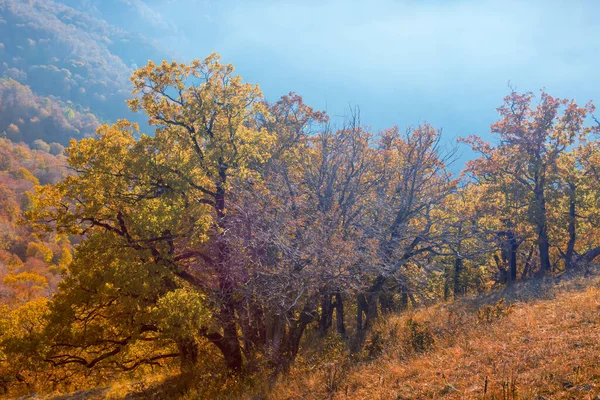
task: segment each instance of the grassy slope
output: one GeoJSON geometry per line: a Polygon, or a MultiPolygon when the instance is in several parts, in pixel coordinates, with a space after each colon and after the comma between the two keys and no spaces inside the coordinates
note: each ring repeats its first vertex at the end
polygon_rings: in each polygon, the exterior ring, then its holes
{"type": "Polygon", "coordinates": [[[381,355],[375,361],[349,366],[332,385],[332,367],[322,373],[282,382],[271,391],[270,398],[407,399],[426,398],[548,399],[553,398],[600,399],[600,372],[600,278],[568,278],[557,282],[532,282],[482,298],[431,307],[417,311],[409,315],[388,317],[379,329],[385,343],[381,355]],[[406,323],[408,318],[427,323],[436,339],[434,346],[428,351],[416,353],[411,349],[406,323]],[[502,297],[514,304],[511,310],[489,322],[480,320],[476,310],[486,304],[492,304],[502,297]]]}
{"type": "Polygon", "coordinates": [[[289,373],[272,385],[259,376],[245,384],[210,381],[197,377],[187,384],[180,379],[172,376],[161,382],[161,377],[155,377],[142,384],[121,383],[96,393],[80,393],[78,397],[65,396],[60,398],[155,398],[296,399],[419,399],[434,398],[457,399],[469,398],[506,399],[600,399],[600,276],[563,278],[523,283],[512,288],[481,297],[425,308],[409,313],[384,317],[375,328],[377,338],[370,337],[366,344],[367,350],[352,362],[336,345],[326,351],[312,351],[320,355],[299,360],[289,373]],[[424,351],[414,351],[415,334],[406,326],[409,319],[416,321],[436,339],[433,346],[424,351]],[[509,308],[497,307],[502,312],[486,321],[478,317],[477,310],[489,304],[495,304],[502,298],[513,305],[509,308]]]}

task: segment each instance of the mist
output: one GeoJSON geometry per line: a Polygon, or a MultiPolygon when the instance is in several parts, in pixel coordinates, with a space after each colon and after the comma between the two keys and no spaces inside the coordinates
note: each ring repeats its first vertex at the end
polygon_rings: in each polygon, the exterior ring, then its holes
{"type": "Polygon", "coordinates": [[[227,61],[233,63],[245,80],[260,84],[267,98],[273,100],[290,91],[299,92],[312,107],[328,110],[334,116],[343,116],[349,106],[360,106],[362,122],[378,130],[395,124],[401,127],[427,121],[444,130],[445,136],[450,139],[474,133],[486,136],[496,117],[495,109],[509,91],[508,82],[519,91],[537,91],[544,88],[559,96],[571,98],[583,103],[592,99],[600,86],[600,80],[594,70],[599,57],[598,48],[584,39],[600,35],[600,28],[594,16],[597,5],[592,1],[569,2],[563,1],[384,1],[368,2],[328,1],[322,2],[262,1],[257,2],[180,0],[176,1],[148,1],[140,11],[146,15],[151,26],[166,33],[161,43],[182,59],[202,58],[215,50],[227,61]]]}

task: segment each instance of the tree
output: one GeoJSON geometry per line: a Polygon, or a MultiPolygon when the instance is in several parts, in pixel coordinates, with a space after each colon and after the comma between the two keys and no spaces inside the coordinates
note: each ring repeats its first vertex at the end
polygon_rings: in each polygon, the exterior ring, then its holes
{"type": "MultiPolygon", "coordinates": [[[[124,121],[100,128],[96,137],[73,143],[67,151],[69,165],[79,173],[54,186],[43,188],[29,217],[45,229],[86,234],[86,239],[79,248],[69,275],[63,282],[61,293],[53,304],[54,336],[75,345],[59,347],[48,359],[56,365],[79,364],[89,367],[127,352],[138,339],[164,341],[164,332],[152,311],[162,300],[177,293],[195,297],[211,319],[211,324],[195,321],[196,335],[213,343],[221,352],[229,369],[238,372],[243,366],[234,301],[242,284],[239,271],[229,268],[230,251],[225,236],[228,226],[231,189],[236,179],[260,179],[254,166],[269,158],[272,135],[251,121],[266,113],[258,87],[242,82],[233,72],[233,66],[220,64],[214,54],[202,62],[195,61],[188,65],[173,63],[149,64],[135,73],[132,79],[139,97],[129,103],[135,111],[144,110],[157,128],[154,137],[139,135],[136,126],[124,121]],[[97,335],[92,335],[76,329],[83,317],[77,313],[87,313],[101,307],[103,318],[93,312],[85,325],[94,324],[97,335]],[[123,321],[115,338],[113,323],[123,321]],[[78,312],[70,312],[70,304],[79,304],[78,312]]],[[[192,368],[197,356],[195,336],[183,338],[168,338],[176,342],[179,351],[148,355],[135,360],[131,353],[116,364],[124,369],[179,355],[185,368],[192,368]]]]}
{"type": "MultiPolygon", "coordinates": [[[[555,98],[542,91],[539,103],[533,107],[534,93],[519,94],[514,91],[504,99],[504,103],[498,110],[502,119],[491,126],[492,133],[499,135],[500,142],[495,146],[485,142],[475,135],[465,140],[476,152],[480,153],[481,157],[468,163],[468,168],[470,173],[493,184],[499,193],[514,193],[515,207],[520,208],[523,203],[527,208],[527,220],[535,228],[535,238],[540,264],[539,274],[543,274],[553,269],[550,254],[551,245],[549,233],[548,210],[547,202],[557,180],[557,164],[559,159],[574,143],[579,136],[585,136],[589,130],[584,125],[585,117],[594,110],[592,103],[580,107],[573,101],[555,98]]],[[[513,217],[509,216],[511,226],[517,225],[513,217]]]]}
{"type": "Polygon", "coordinates": [[[373,192],[367,215],[372,222],[368,228],[369,236],[378,243],[378,254],[374,265],[369,266],[369,275],[374,277],[358,295],[357,326],[359,337],[364,337],[364,333],[378,314],[378,302],[387,282],[391,278],[396,278],[403,296],[402,303],[406,306],[411,293],[399,274],[406,265],[415,261],[419,256],[439,251],[444,243],[444,226],[446,218],[435,211],[456,188],[457,180],[453,179],[446,166],[452,157],[452,151],[444,150],[440,144],[441,132],[429,125],[423,125],[416,128],[410,128],[402,135],[396,127],[382,133],[377,144],[376,165],[374,175],[378,183],[373,192]]]}
{"type": "Polygon", "coordinates": [[[47,143],[40,139],[36,139],[32,144],[32,149],[39,150],[48,153],[50,152],[50,147],[47,143]]]}
{"type": "Polygon", "coordinates": [[[53,155],[59,155],[63,154],[65,148],[61,144],[54,142],[49,144],[49,152],[53,155]]]}

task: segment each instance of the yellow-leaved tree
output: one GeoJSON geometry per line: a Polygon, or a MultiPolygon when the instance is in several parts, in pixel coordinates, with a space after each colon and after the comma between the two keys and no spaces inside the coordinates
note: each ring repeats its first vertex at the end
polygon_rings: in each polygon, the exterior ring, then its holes
{"type": "Polygon", "coordinates": [[[197,361],[199,340],[215,344],[230,371],[240,371],[243,361],[235,307],[244,283],[243,271],[230,267],[231,251],[225,239],[235,195],[236,182],[252,182],[259,189],[261,178],[258,168],[269,159],[274,145],[274,135],[262,127],[270,118],[259,88],[243,82],[230,65],[220,64],[218,56],[212,55],[203,61],[193,61],[188,65],[176,63],[149,64],[134,73],[132,79],[137,97],[129,102],[133,111],[144,111],[156,129],[153,136],[140,134],[136,125],[124,121],[100,127],[96,136],[72,143],[67,152],[69,165],[78,173],[55,185],[40,188],[28,216],[39,229],[85,235],[51,305],[46,335],[52,344],[44,359],[56,366],[90,368],[99,364],[129,370],[144,364],[154,364],[165,358],[180,357],[183,369],[193,368],[197,361]]]}

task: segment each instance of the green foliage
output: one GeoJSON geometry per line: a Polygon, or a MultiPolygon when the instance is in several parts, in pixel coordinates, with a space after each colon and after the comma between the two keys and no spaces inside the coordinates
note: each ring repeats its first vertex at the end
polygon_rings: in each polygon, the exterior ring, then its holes
{"type": "Polygon", "coordinates": [[[206,296],[188,288],[181,288],[167,293],[157,301],[154,311],[153,319],[159,322],[159,326],[164,335],[171,338],[185,338],[194,337],[202,328],[207,326],[210,322],[211,314],[206,301],[206,296]]]}
{"type": "Polygon", "coordinates": [[[70,121],[74,119],[75,117],[75,113],[73,110],[73,109],[67,107],[67,108],[64,109],[64,114],[68,121],[70,121]]]}

